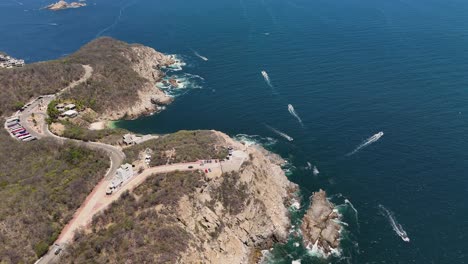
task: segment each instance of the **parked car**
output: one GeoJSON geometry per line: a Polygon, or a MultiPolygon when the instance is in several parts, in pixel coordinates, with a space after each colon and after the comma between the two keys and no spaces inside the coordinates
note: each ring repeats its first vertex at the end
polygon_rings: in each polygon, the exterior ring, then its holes
{"type": "Polygon", "coordinates": [[[59,246],[54,252],[55,255],[59,255],[62,250],[61,246],[60,248],[59,246]]]}
{"type": "Polygon", "coordinates": [[[27,131],[23,129],[23,130],[18,131],[18,132],[13,133],[14,135],[18,137],[22,135],[27,133],[27,131]]]}
{"type": "Polygon", "coordinates": [[[20,127],[17,127],[11,130],[11,133],[15,133],[20,131],[24,129],[25,128],[18,126],[20,127]]]}
{"type": "Polygon", "coordinates": [[[31,134],[27,133],[25,134],[24,134],[17,136],[17,138],[22,139],[30,135],[31,134]]]}
{"type": "Polygon", "coordinates": [[[193,166],[188,166],[189,169],[193,169],[193,166]]]}
{"type": "Polygon", "coordinates": [[[18,122],[15,122],[7,124],[7,127],[12,127],[18,124],[18,122]]]}

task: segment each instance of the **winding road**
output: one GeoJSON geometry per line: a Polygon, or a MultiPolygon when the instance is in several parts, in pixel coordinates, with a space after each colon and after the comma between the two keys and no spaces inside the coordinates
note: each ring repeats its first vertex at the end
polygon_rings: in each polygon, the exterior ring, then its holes
{"type": "Polygon", "coordinates": [[[106,195],[106,190],[117,170],[121,165],[125,159],[125,155],[119,148],[106,144],[95,142],[87,142],[61,137],[54,134],[50,131],[46,121],[47,115],[46,111],[49,103],[61,94],[86,81],[92,76],[93,68],[87,65],[83,65],[85,72],[84,76],[78,80],[72,83],[57,94],[41,96],[29,103],[27,108],[22,111],[18,116],[23,127],[32,135],[39,139],[50,138],[61,144],[68,142],[73,142],[78,145],[92,149],[105,152],[109,156],[111,165],[106,174],[94,188],[80,207],[75,213],[72,219],[63,229],[54,244],[44,256],[34,263],[39,264],[59,263],[60,257],[60,252],[71,242],[76,231],[90,224],[94,215],[107,208],[110,204],[118,199],[122,193],[128,190],[132,190],[141,184],[150,176],[159,173],[166,173],[176,171],[189,171],[200,170],[205,171],[208,177],[218,176],[222,174],[223,170],[239,169],[244,159],[245,154],[239,159],[234,158],[229,161],[221,163],[214,161],[207,163],[199,161],[187,163],[169,164],[148,168],[141,173],[132,177],[121,187],[111,195],[106,195]],[[55,255],[57,249],[61,250],[55,255]]]}
{"type": "MultiPolygon", "coordinates": [[[[21,124],[29,133],[39,139],[46,138],[50,138],[62,145],[66,142],[73,142],[77,145],[104,152],[109,156],[111,165],[105,176],[93,190],[93,191],[87,198],[85,202],[75,214],[72,220],[65,226],[55,244],[61,247],[71,239],[75,231],[82,226],[79,220],[82,214],[87,212],[85,204],[96,191],[100,185],[105,184],[105,182],[113,177],[125,158],[124,154],[120,149],[113,146],[96,142],[86,142],[57,136],[50,131],[46,121],[47,115],[46,110],[49,103],[63,93],[72,89],[78,85],[86,81],[92,76],[93,68],[88,65],[83,65],[85,72],[83,76],[78,80],[74,81],[62,90],[56,94],[40,96],[32,101],[27,108],[20,112],[18,116],[21,124]],[[37,123],[35,126],[31,120],[35,119],[37,123]]],[[[55,253],[57,246],[52,246],[47,254],[37,261],[36,264],[53,263],[59,258],[55,253]]]]}

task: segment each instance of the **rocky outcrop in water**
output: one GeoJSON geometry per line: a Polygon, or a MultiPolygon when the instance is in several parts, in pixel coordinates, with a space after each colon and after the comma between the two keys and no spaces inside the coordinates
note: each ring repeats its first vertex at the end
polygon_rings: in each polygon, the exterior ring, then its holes
{"type": "Polygon", "coordinates": [[[327,257],[335,252],[337,252],[340,244],[340,233],[341,227],[339,223],[340,216],[334,208],[334,204],[327,200],[326,192],[322,190],[315,192],[311,197],[311,203],[309,208],[303,219],[303,222],[301,228],[303,235],[303,244],[310,250],[312,250],[314,255],[323,257],[327,257]]]}
{"type": "Polygon", "coordinates": [[[46,6],[45,8],[50,10],[55,11],[72,8],[77,8],[86,6],[86,3],[79,1],[81,2],[75,2],[67,3],[66,1],[62,0],[61,0],[56,3],[46,6]]]}

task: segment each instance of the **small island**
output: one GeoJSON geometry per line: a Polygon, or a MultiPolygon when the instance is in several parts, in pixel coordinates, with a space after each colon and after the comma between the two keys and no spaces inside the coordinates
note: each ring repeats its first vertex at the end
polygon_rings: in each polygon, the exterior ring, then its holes
{"type": "Polygon", "coordinates": [[[77,8],[86,6],[86,3],[83,1],[67,3],[66,1],[62,0],[61,0],[56,3],[47,6],[44,8],[55,11],[73,8],[77,8]]]}

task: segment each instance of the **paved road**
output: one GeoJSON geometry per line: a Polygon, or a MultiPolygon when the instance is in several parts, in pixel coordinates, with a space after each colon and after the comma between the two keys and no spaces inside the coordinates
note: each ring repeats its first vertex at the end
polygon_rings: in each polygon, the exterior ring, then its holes
{"type": "MultiPolygon", "coordinates": [[[[73,142],[81,146],[100,151],[104,151],[110,158],[111,165],[104,178],[101,182],[107,179],[111,179],[122,163],[125,157],[124,153],[118,148],[105,144],[94,142],[86,142],[60,137],[50,132],[47,124],[45,121],[47,117],[46,110],[49,103],[59,95],[88,80],[92,76],[93,68],[87,65],[83,65],[86,73],[79,80],[75,81],[58,93],[53,95],[48,95],[42,96],[36,99],[25,109],[19,114],[20,122],[29,133],[39,139],[44,138],[51,138],[61,144],[68,142],[73,142]],[[32,122],[31,123],[33,113],[38,125],[34,126],[32,122]]],[[[73,224],[75,219],[79,214],[80,208],[73,218],[63,231],[56,242],[60,247],[64,247],[61,241],[61,237],[69,237],[68,233],[74,233],[73,224]]],[[[37,262],[37,264],[52,263],[56,262],[59,258],[54,253],[57,247],[53,246],[46,255],[37,262]]]]}
{"type": "Polygon", "coordinates": [[[245,154],[240,153],[235,153],[230,161],[223,162],[222,166],[219,162],[205,163],[202,165],[198,162],[163,165],[146,169],[143,173],[135,176],[127,182],[112,195],[106,195],[106,189],[115,173],[122,163],[125,157],[124,153],[120,149],[110,145],[94,142],[86,142],[60,137],[50,132],[47,123],[45,122],[47,115],[46,113],[47,105],[59,95],[64,92],[87,80],[92,74],[92,67],[84,65],[85,71],[85,75],[79,80],[71,84],[59,93],[55,95],[42,96],[31,103],[19,116],[21,124],[26,128],[31,135],[35,136],[39,139],[44,138],[51,138],[62,144],[66,142],[73,142],[79,145],[92,149],[106,152],[110,156],[111,165],[105,176],[94,188],[80,207],[75,213],[71,221],[65,226],[54,245],[50,248],[49,252],[36,262],[36,264],[58,263],[59,259],[59,255],[55,255],[55,251],[58,247],[64,249],[71,241],[74,235],[77,230],[86,226],[91,222],[94,215],[108,207],[111,203],[117,200],[124,191],[132,190],[145,181],[149,176],[159,173],[164,173],[176,171],[186,171],[211,169],[207,176],[214,176],[221,175],[223,170],[239,169],[245,158],[245,154]],[[32,120],[32,113],[37,121],[37,127],[27,120],[32,120]]]}

